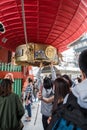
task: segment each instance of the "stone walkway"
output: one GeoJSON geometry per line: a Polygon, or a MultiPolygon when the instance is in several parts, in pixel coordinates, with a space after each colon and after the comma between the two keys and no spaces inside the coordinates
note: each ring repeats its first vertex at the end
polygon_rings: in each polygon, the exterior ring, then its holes
{"type": "Polygon", "coordinates": [[[26,111],[25,114],[22,120],[24,125],[24,126],[23,130],[43,130],[42,122],[41,117],[40,109],[41,105],[40,107],[40,101],[38,102],[34,102],[32,106],[32,118],[30,122],[27,122],[25,121],[27,113],[26,111]],[[38,111],[38,113],[37,118],[35,123],[35,119],[37,111],[38,111]],[[38,110],[36,109],[39,108],[38,110]]]}

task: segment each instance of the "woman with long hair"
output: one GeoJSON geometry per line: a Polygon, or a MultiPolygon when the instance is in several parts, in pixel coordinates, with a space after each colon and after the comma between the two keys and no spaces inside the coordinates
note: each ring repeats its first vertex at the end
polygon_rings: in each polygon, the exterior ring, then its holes
{"type": "MultiPolygon", "coordinates": [[[[66,95],[70,93],[70,86],[67,80],[61,76],[57,78],[54,82],[54,88],[55,86],[54,93],[53,107],[52,111],[52,115],[51,118],[50,116],[48,120],[49,124],[48,128],[45,130],[51,130],[53,126],[54,125],[56,120],[57,120],[58,117],[57,116],[58,111],[62,110],[61,109],[62,104],[63,106],[64,99],[66,96],[66,95]]],[[[43,98],[43,100],[47,100],[45,99],[43,98]]]]}
{"type": "Polygon", "coordinates": [[[0,128],[3,130],[14,130],[18,129],[16,130],[21,130],[23,126],[21,122],[21,119],[24,114],[24,109],[22,104],[20,100],[18,95],[12,92],[12,82],[13,84],[12,80],[5,78],[7,79],[3,79],[0,84],[0,128]]]}
{"type": "Polygon", "coordinates": [[[69,81],[64,78],[65,77],[60,76],[62,77],[58,77],[54,82],[55,91],[54,94],[54,98],[53,109],[53,113],[56,112],[57,109],[59,108],[60,104],[63,104],[64,99],[67,94],[70,93],[70,87],[68,82],[69,81]]]}

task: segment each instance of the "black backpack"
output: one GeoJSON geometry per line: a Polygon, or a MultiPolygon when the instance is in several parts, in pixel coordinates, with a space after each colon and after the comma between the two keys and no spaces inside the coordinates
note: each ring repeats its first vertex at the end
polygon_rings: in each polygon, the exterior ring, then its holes
{"type": "Polygon", "coordinates": [[[61,108],[57,110],[56,114],[54,115],[53,116],[51,123],[49,125],[47,130],[87,130],[87,109],[84,109],[79,106],[77,102],[77,99],[71,92],[68,97],[67,102],[66,104],[61,105],[61,108]]]}

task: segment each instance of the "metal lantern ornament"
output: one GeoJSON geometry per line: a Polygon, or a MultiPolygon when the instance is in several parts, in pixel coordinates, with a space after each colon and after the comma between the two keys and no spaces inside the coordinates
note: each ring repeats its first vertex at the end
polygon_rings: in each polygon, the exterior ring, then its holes
{"type": "Polygon", "coordinates": [[[49,65],[52,61],[54,64],[58,64],[58,60],[59,62],[58,58],[57,49],[52,46],[48,45],[44,45],[32,43],[28,43],[30,44],[25,44],[21,45],[16,48],[15,56],[15,60],[16,64],[21,65],[27,65],[40,66],[38,65],[42,62],[44,66],[47,65],[49,65]]]}
{"type": "MultiPolygon", "coordinates": [[[[43,45],[35,43],[28,43],[27,33],[26,24],[25,13],[24,4],[24,0],[21,0],[22,10],[22,14],[24,29],[25,40],[25,44],[21,45],[16,48],[15,57],[15,63],[19,65],[27,65],[40,66],[38,65],[42,62],[44,66],[47,65],[51,64],[49,63],[52,62],[55,64],[58,64],[58,60],[57,49],[52,46],[48,45],[44,45],[43,43],[43,45]]],[[[37,39],[39,36],[39,29],[37,32],[37,39]]]]}

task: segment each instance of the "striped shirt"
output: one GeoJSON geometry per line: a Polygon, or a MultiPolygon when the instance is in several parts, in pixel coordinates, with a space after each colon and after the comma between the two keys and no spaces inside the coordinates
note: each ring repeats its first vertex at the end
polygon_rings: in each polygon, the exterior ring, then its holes
{"type": "Polygon", "coordinates": [[[28,85],[26,89],[26,95],[29,93],[31,96],[33,92],[32,90],[32,86],[30,85],[28,85]]]}

